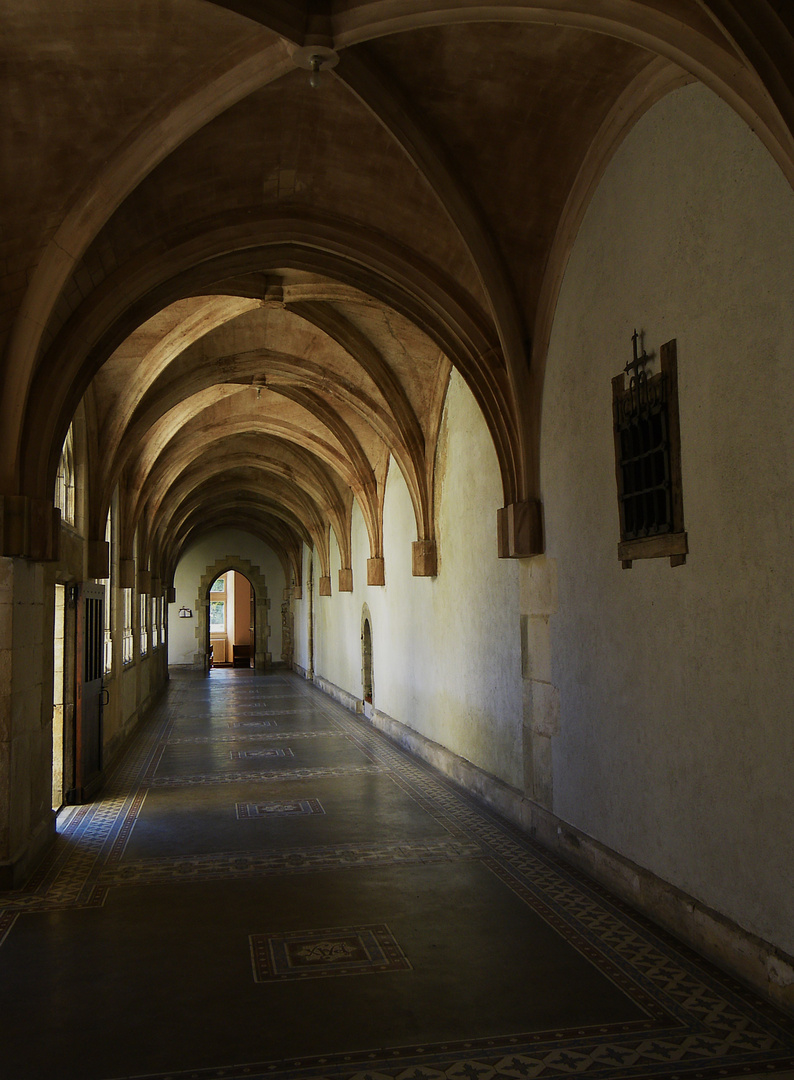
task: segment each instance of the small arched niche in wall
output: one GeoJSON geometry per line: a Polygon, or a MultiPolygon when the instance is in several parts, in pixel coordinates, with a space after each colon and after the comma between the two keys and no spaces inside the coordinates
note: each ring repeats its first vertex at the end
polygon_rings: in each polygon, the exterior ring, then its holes
{"type": "Polygon", "coordinates": [[[373,667],[372,630],[372,619],[366,603],[362,608],[361,631],[362,665],[362,702],[364,714],[371,718],[373,712],[373,696],[374,690],[373,667]]]}

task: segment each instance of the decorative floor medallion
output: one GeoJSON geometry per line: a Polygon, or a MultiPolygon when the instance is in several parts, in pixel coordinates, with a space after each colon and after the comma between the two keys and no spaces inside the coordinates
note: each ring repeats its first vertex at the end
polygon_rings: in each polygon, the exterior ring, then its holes
{"type": "Polygon", "coordinates": [[[281,758],[294,756],[292,749],[288,748],[270,748],[245,751],[229,751],[230,760],[240,760],[254,758],[281,758]]]}
{"type": "Polygon", "coordinates": [[[325,814],[323,807],[317,798],[306,800],[275,800],[253,803],[236,803],[236,810],[237,818],[241,820],[279,816],[325,814]]]}
{"type": "Polygon", "coordinates": [[[267,935],[249,935],[254,978],[256,982],[267,982],[279,979],[300,979],[411,970],[411,966],[385,923],[371,925],[341,927],[267,935]]]}

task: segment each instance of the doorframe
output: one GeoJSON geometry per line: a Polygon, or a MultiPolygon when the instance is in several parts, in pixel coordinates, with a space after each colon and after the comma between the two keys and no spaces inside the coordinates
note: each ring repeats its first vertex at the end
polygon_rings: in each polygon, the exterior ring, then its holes
{"type": "Polygon", "coordinates": [[[83,582],[77,587],[75,670],[75,716],[74,783],[66,801],[81,803],[89,801],[101,787],[104,780],[103,762],[104,750],[103,716],[104,672],[104,616],[105,586],[92,582],[83,582]],[[99,600],[99,608],[92,607],[89,613],[88,604],[99,600]],[[91,768],[94,749],[96,753],[96,769],[91,768]],[[87,679],[86,674],[94,674],[95,678],[87,679]]]}
{"type": "Polygon", "coordinates": [[[196,604],[197,619],[196,636],[199,650],[194,656],[194,666],[209,673],[209,621],[210,585],[220,576],[229,570],[233,570],[247,578],[254,594],[256,608],[255,615],[255,633],[254,668],[264,670],[272,664],[272,657],[268,649],[270,630],[267,614],[270,607],[266,579],[259,567],[247,560],[236,557],[223,557],[207,567],[199,582],[196,604]]]}

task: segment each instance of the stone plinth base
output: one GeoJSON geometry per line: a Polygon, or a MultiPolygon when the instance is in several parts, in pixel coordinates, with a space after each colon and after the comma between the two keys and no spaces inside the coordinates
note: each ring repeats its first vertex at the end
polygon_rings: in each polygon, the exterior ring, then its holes
{"type": "Polygon", "coordinates": [[[541,504],[534,499],[507,505],[497,511],[498,551],[499,558],[520,558],[541,554],[543,550],[542,523],[541,504]]]}
{"type": "Polygon", "coordinates": [[[422,540],[412,543],[412,576],[435,576],[437,572],[437,549],[434,541],[422,540]]]}

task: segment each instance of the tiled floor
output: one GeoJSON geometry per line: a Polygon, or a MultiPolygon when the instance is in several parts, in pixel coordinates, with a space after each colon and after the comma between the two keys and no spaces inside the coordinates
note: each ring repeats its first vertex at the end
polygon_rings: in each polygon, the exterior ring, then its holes
{"type": "Polygon", "coordinates": [[[56,851],[25,892],[0,894],[0,1075],[6,1080],[225,1077],[335,1077],[341,1080],[515,1080],[578,1073],[591,1077],[708,1078],[786,1071],[794,1067],[794,1024],[675,944],[594,885],[551,858],[295,675],[215,669],[209,678],[175,676],[163,701],[97,802],[62,815],[56,851]]]}

